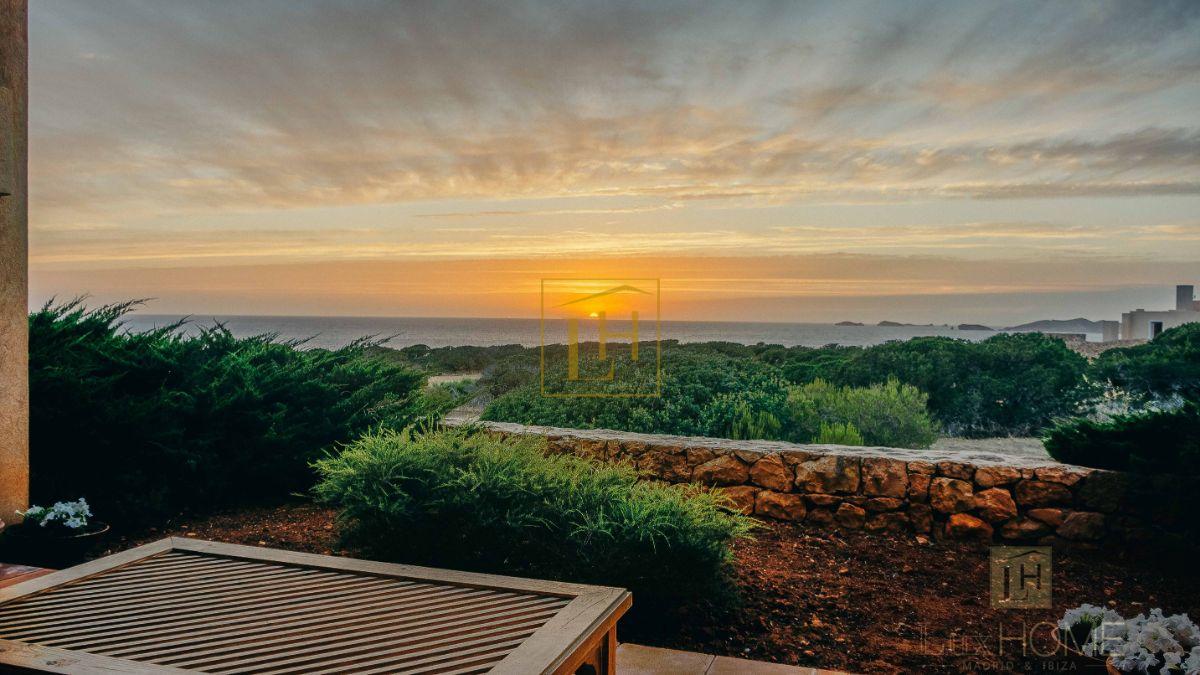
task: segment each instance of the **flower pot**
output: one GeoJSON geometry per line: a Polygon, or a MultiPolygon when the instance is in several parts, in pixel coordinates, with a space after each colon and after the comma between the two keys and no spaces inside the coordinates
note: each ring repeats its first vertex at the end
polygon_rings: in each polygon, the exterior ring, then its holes
{"type": "Polygon", "coordinates": [[[38,525],[23,523],[5,528],[3,532],[4,554],[4,562],[15,563],[57,569],[68,567],[82,562],[86,554],[101,541],[110,528],[107,524],[95,522],[85,528],[82,532],[66,533],[61,530],[47,530],[38,525]]]}

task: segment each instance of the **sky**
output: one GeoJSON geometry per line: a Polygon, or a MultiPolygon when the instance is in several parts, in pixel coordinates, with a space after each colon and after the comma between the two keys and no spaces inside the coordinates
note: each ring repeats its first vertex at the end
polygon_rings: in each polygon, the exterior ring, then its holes
{"type": "Polygon", "coordinates": [[[1171,307],[1174,283],[1200,283],[1200,3],[1193,2],[590,2],[223,2],[54,0],[30,6],[30,302],[88,294],[94,303],[144,297],[154,313],[536,317],[541,277],[661,278],[663,318],[684,320],[981,322],[1002,325],[1046,317],[1114,319],[1132,307],[1171,307]]]}

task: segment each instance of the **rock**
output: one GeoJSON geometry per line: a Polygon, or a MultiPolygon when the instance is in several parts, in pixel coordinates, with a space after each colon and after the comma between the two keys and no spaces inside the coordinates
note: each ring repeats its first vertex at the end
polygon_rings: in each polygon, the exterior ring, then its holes
{"type": "Polygon", "coordinates": [[[818,525],[827,526],[833,523],[834,519],[834,512],[827,508],[815,508],[808,511],[806,518],[806,522],[812,523],[818,525]]]}
{"type": "Polygon", "coordinates": [[[857,493],[860,479],[858,458],[833,455],[828,455],[816,459],[799,463],[796,467],[796,486],[803,491],[829,494],[836,493],[857,493]]]}
{"type": "Polygon", "coordinates": [[[1094,541],[1102,538],[1105,532],[1105,516],[1100,513],[1078,511],[1069,514],[1057,529],[1056,534],[1066,539],[1077,541],[1094,541]]]}
{"type": "Polygon", "coordinates": [[[696,466],[693,471],[692,477],[694,481],[710,485],[741,485],[749,479],[749,470],[747,466],[735,457],[728,455],[722,455],[696,466]]]}
{"type": "Polygon", "coordinates": [[[755,484],[779,492],[785,492],[790,490],[794,482],[794,476],[791,468],[785,465],[781,457],[776,454],[771,454],[762,457],[751,466],[750,473],[750,480],[755,484]]]}
{"type": "Polygon", "coordinates": [[[1128,481],[1125,474],[1108,471],[1094,471],[1087,476],[1077,488],[1077,492],[1081,504],[1090,509],[1107,513],[1116,512],[1124,501],[1128,490],[1128,481]]]}
{"type": "Polygon", "coordinates": [[[933,463],[925,461],[910,461],[907,466],[908,472],[912,474],[934,475],[936,468],[933,463]]]}
{"type": "Polygon", "coordinates": [[[810,503],[816,506],[831,506],[841,503],[841,498],[830,495],[822,494],[808,494],[806,497],[810,503]]]}
{"type": "Polygon", "coordinates": [[[939,475],[966,481],[971,481],[975,472],[974,466],[958,462],[946,461],[940,461],[936,463],[937,471],[939,475]]]}
{"type": "Polygon", "coordinates": [[[848,529],[858,529],[863,526],[866,518],[866,510],[848,503],[843,503],[838,508],[835,515],[836,522],[841,527],[848,529]]]}
{"type": "Polygon", "coordinates": [[[1042,537],[1050,533],[1050,527],[1039,521],[1027,518],[1010,520],[1002,526],[1000,532],[1001,537],[1005,539],[1031,541],[1042,537]]]}
{"type": "Polygon", "coordinates": [[[1082,480],[1086,474],[1080,470],[1070,469],[1063,467],[1041,467],[1034,470],[1035,477],[1039,480],[1058,483],[1068,486],[1073,486],[1082,480]]]}
{"type": "Polygon", "coordinates": [[[581,439],[574,442],[574,454],[581,457],[602,461],[607,459],[607,447],[605,442],[600,440],[587,440],[581,439]]]}
{"type": "Polygon", "coordinates": [[[803,499],[800,495],[764,490],[757,494],[754,510],[756,514],[787,521],[799,521],[804,519],[807,511],[803,499]]]}
{"type": "Polygon", "coordinates": [[[1018,504],[1027,507],[1063,505],[1070,505],[1072,498],[1072,492],[1062,484],[1035,480],[1022,480],[1015,486],[1015,497],[1018,504]]]}
{"type": "Polygon", "coordinates": [[[698,448],[687,448],[685,452],[689,465],[696,467],[717,458],[717,453],[710,449],[700,447],[698,448]]]}
{"type": "Polygon", "coordinates": [[[931,507],[925,504],[911,504],[907,511],[909,521],[915,531],[922,533],[929,533],[932,531],[933,519],[931,507]]]}
{"type": "Polygon", "coordinates": [[[1005,521],[1015,517],[1018,512],[1016,504],[1007,490],[1000,488],[992,488],[976,493],[975,498],[976,508],[982,517],[989,522],[994,523],[1005,521]]]}
{"type": "Polygon", "coordinates": [[[990,540],[993,534],[993,527],[979,518],[963,513],[953,513],[946,524],[946,536],[952,538],[990,540]]]}
{"type": "Polygon", "coordinates": [[[749,486],[734,486],[721,489],[722,494],[729,498],[732,503],[733,508],[744,514],[749,515],[755,511],[756,497],[759,489],[749,486]]]}
{"type": "Polygon", "coordinates": [[[733,454],[747,464],[750,465],[754,463],[764,456],[764,453],[758,450],[752,450],[734,449],[733,454]]]}
{"type": "Polygon", "coordinates": [[[778,453],[786,465],[790,466],[794,466],[802,462],[813,460],[823,456],[819,453],[803,450],[782,450],[778,453]]]}
{"type": "Polygon", "coordinates": [[[907,496],[910,501],[920,502],[924,502],[928,500],[929,487],[933,476],[926,474],[909,474],[909,484],[907,492],[907,496]]]}
{"type": "Polygon", "coordinates": [[[902,461],[884,458],[863,458],[861,468],[862,490],[864,494],[872,496],[894,497],[901,498],[905,496],[908,486],[908,475],[906,463],[902,461]]]}
{"type": "Polygon", "coordinates": [[[904,532],[908,527],[908,518],[906,514],[899,512],[876,513],[868,519],[864,525],[864,529],[875,532],[883,531],[892,532],[904,532]]]}
{"type": "Polygon", "coordinates": [[[1013,483],[1021,479],[1021,473],[1019,469],[1008,467],[989,467],[981,467],[976,470],[974,478],[977,485],[984,488],[989,488],[1013,483]]]}
{"type": "Polygon", "coordinates": [[[691,480],[692,469],[688,464],[684,455],[668,453],[661,450],[654,449],[648,451],[637,460],[637,469],[654,477],[669,482],[687,482],[691,480]]]}
{"type": "Polygon", "coordinates": [[[634,457],[644,454],[648,447],[646,443],[641,441],[626,440],[626,441],[621,442],[621,453],[624,455],[634,457]]]}
{"type": "Polygon", "coordinates": [[[957,479],[944,477],[935,477],[931,483],[929,493],[930,504],[934,510],[943,513],[958,513],[971,510],[974,506],[974,498],[972,485],[965,481],[957,479]]]}
{"type": "Polygon", "coordinates": [[[1028,517],[1043,523],[1055,529],[1062,524],[1065,517],[1064,510],[1053,508],[1036,508],[1028,510],[1026,514],[1028,517]]]}
{"type": "Polygon", "coordinates": [[[877,497],[866,500],[863,506],[867,511],[874,512],[894,511],[898,509],[903,505],[904,501],[901,499],[890,497],[877,497]]]}

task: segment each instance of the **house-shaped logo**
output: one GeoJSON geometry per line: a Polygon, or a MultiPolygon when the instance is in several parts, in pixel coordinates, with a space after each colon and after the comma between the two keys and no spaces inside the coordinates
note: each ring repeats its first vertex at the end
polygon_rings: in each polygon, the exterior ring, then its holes
{"type": "Polygon", "coordinates": [[[1043,546],[1028,547],[1008,546],[996,546],[990,548],[990,595],[991,607],[995,609],[1020,608],[1051,608],[1052,548],[1043,546]]]}
{"type": "Polygon", "coordinates": [[[550,397],[656,397],[661,395],[661,360],[660,281],[656,279],[541,279],[541,393],[550,397]]]}

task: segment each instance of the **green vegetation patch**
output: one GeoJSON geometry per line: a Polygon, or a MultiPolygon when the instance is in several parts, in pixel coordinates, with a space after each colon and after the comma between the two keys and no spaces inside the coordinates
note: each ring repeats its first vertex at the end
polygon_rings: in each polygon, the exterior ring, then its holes
{"type": "Polygon", "coordinates": [[[437,432],[384,431],[367,435],[316,465],[321,477],[314,491],[318,499],[340,509],[340,519],[349,541],[381,559],[630,588],[640,601],[676,603],[697,598],[721,596],[728,591],[732,542],[749,534],[752,520],[729,511],[724,497],[692,486],[675,486],[639,481],[634,470],[624,465],[597,463],[572,456],[545,454],[545,438],[506,438],[482,432],[453,430],[437,432]]]}
{"type": "Polygon", "coordinates": [[[277,500],[311,487],[315,478],[309,465],[323,450],[378,425],[404,427],[424,414],[418,394],[425,377],[414,369],[368,356],[366,342],[335,350],[301,349],[302,343],[281,341],[270,335],[238,339],[220,324],[185,337],[177,324],[142,333],[123,331],[120,320],[136,303],[125,303],[88,310],[78,301],[46,306],[30,315],[31,495],[35,504],[84,495],[97,511],[118,526],[162,521],[181,512],[277,500]]]}

